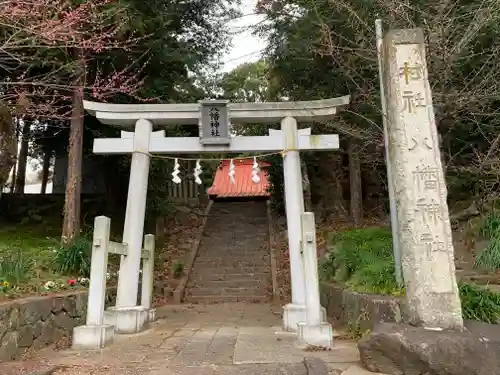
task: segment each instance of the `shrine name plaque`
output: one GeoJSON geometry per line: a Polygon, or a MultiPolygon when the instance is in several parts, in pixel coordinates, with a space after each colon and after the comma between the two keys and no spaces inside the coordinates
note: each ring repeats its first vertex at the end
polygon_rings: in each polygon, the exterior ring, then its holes
{"type": "Polygon", "coordinates": [[[199,102],[201,107],[200,130],[199,128],[200,139],[200,143],[204,145],[230,145],[230,126],[228,106],[229,101],[225,100],[204,100],[199,102]]]}

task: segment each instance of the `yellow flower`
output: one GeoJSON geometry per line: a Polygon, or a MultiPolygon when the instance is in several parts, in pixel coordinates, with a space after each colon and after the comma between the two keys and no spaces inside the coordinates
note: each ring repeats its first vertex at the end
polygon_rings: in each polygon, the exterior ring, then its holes
{"type": "Polygon", "coordinates": [[[2,285],[4,287],[9,287],[10,284],[6,281],[4,281],[2,285]]]}

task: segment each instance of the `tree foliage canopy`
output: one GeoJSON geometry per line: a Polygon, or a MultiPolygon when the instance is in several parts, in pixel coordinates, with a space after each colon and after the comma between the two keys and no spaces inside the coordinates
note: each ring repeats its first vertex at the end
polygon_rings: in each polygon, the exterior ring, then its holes
{"type": "MultiPolygon", "coordinates": [[[[362,162],[379,172],[384,179],[382,133],[374,21],[382,18],[385,29],[423,27],[427,39],[427,55],[437,123],[442,139],[443,153],[452,195],[458,198],[461,194],[485,197],[497,191],[500,154],[498,147],[498,115],[500,53],[499,34],[500,2],[493,0],[475,1],[438,2],[425,0],[414,1],[346,0],[260,0],[258,10],[267,16],[267,21],[258,31],[270,39],[266,55],[270,71],[283,95],[294,100],[316,99],[351,94],[351,105],[334,121],[315,125],[318,130],[339,132],[342,138],[355,137],[363,142],[362,162]]],[[[320,155],[315,161],[321,165],[331,161],[328,155],[320,155]]]]}

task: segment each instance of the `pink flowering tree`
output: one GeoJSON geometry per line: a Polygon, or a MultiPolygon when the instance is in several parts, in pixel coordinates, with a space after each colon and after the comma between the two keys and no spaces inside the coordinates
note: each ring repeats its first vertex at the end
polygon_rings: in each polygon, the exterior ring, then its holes
{"type": "Polygon", "coordinates": [[[116,61],[112,56],[118,52],[127,53],[140,41],[130,30],[125,8],[110,0],[89,0],[81,3],[65,0],[0,0],[0,100],[9,107],[14,117],[35,120],[56,118],[70,120],[70,134],[68,152],[68,167],[62,243],[71,244],[80,231],[80,192],[84,110],[82,101],[85,96],[95,100],[104,101],[117,95],[136,96],[143,83],[141,73],[147,61],[116,61]]]}
{"type": "Polygon", "coordinates": [[[0,85],[1,99],[5,102],[20,116],[32,116],[37,118],[64,117],[73,117],[70,110],[74,92],[76,91],[102,101],[118,94],[135,96],[142,84],[140,77],[144,62],[131,62],[115,71],[110,66],[102,67],[108,62],[102,57],[115,51],[128,51],[140,40],[127,31],[128,25],[124,8],[118,6],[110,0],[92,0],[79,4],[66,0],[0,0],[2,11],[0,15],[0,31],[3,35],[0,39],[0,85]]]}

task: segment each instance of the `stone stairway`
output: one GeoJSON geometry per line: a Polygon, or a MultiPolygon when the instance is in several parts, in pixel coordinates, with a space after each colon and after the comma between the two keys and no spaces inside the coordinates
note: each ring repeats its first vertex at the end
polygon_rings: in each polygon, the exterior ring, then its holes
{"type": "Polygon", "coordinates": [[[215,201],[210,211],[198,252],[185,294],[185,301],[191,303],[252,302],[264,302],[269,300],[272,293],[269,246],[268,220],[265,201],[253,201],[215,201]]]}

